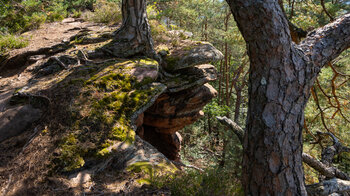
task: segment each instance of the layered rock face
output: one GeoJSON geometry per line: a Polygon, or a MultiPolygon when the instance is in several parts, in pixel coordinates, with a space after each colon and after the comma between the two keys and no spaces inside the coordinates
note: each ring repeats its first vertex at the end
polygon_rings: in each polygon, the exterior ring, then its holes
{"type": "Polygon", "coordinates": [[[208,82],[216,80],[217,74],[215,67],[206,63],[217,61],[223,58],[222,54],[210,44],[205,42],[196,42],[184,40],[179,46],[171,50],[169,55],[165,57],[165,61],[162,66],[169,74],[162,78],[161,82],[167,86],[167,91],[160,96],[152,106],[145,111],[143,119],[143,126],[138,128],[139,135],[144,139],[149,142],[170,159],[176,161],[180,161],[179,153],[181,146],[181,136],[177,131],[194,122],[200,118],[203,114],[202,109],[213,98],[217,95],[216,91],[208,82]]]}

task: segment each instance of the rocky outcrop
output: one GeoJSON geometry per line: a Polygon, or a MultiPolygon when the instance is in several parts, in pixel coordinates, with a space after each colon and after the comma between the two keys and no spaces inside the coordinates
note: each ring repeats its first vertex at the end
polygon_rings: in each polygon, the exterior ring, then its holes
{"type": "MultiPolygon", "coordinates": [[[[18,134],[26,148],[20,150],[25,152],[25,161],[19,164],[35,165],[41,169],[46,167],[45,162],[49,164],[55,174],[64,174],[64,179],[72,181],[70,186],[80,186],[80,182],[93,181],[97,172],[109,168],[126,171],[141,168],[155,168],[164,167],[174,171],[174,166],[168,159],[178,161],[182,138],[178,131],[203,116],[202,108],[218,93],[207,83],[215,80],[217,73],[215,67],[207,63],[221,59],[223,55],[209,43],[181,40],[160,56],[164,59],[162,66],[156,61],[142,57],[131,59],[120,59],[101,53],[101,47],[109,43],[112,37],[109,29],[105,32],[90,31],[84,31],[62,42],[66,47],[60,47],[52,53],[38,49],[31,53],[16,53],[0,66],[8,72],[0,78],[0,142],[4,143],[16,140],[18,134]],[[21,74],[7,68],[18,55],[25,56],[21,74]],[[32,159],[26,157],[37,157],[32,159]]],[[[39,168],[35,173],[43,173],[39,168]]],[[[15,180],[23,180],[18,175],[15,180]]]]}
{"type": "Polygon", "coordinates": [[[181,135],[177,132],[186,126],[191,124],[203,116],[202,108],[208,103],[217,95],[216,91],[208,82],[216,80],[217,74],[216,70],[214,66],[206,63],[219,60],[224,56],[209,43],[196,42],[185,40],[182,45],[169,51],[169,56],[166,56],[164,64],[162,65],[165,70],[169,70],[169,59],[179,59],[172,62],[171,71],[173,75],[169,74],[160,81],[167,86],[167,91],[159,97],[156,101],[144,114],[143,127],[138,129],[142,131],[142,137],[153,145],[171,160],[180,161],[179,153],[181,148],[181,135]],[[185,55],[181,57],[181,52],[185,50],[185,47],[193,47],[191,50],[185,51],[185,55]]]}

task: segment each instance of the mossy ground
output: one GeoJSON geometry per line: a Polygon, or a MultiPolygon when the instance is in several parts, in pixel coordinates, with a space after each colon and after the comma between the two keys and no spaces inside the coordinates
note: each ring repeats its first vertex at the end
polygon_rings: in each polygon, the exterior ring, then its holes
{"type": "Polygon", "coordinates": [[[143,65],[148,66],[153,65],[157,68],[157,63],[148,59],[122,60],[120,59],[109,63],[91,75],[91,77],[83,82],[79,79],[73,79],[82,85],[82,90],[79,96],[75,100],[71,110],[77,120],[74,120],[67,136],[60,142],[60,154],[57,159],[57,167],[65,172],[69,172],[86,166],[87,162],[106,158],[113,152],[112,145],[116,142],[121,142],[132,143],[136,137],[130,121],[132,115],[152,98],[156,91],[151,84],[152,80],[146,79],[143,81],[137,81],[135,77],[126,72],[131,67],[143,65]]]}

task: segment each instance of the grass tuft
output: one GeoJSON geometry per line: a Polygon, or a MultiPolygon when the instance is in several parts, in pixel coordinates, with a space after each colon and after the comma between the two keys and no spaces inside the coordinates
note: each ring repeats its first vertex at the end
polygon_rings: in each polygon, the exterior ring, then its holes
{"type": "Polygon", "coordinates": [[[0,55],[1,55],[12,49],[16,49],[26,47],[28,44],[28,40],[22,37],[9,34],[5,34],[7,35],[0,35],[0,55]]]}

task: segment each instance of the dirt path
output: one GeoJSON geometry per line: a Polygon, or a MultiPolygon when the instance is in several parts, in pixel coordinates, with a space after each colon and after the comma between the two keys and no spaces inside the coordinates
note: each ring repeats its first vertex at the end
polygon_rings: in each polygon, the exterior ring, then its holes
{"type": "Polygon", "coordinates": [[[26,56],[25,54],[39,53],[44,48],[50,48],[59,44],[69,41],[69,39],[81,31],[97,31],[101,30],[105,28],[105,26],[88,22],[85,22],[80,19],[68,18],[60,22],[50,23],[44,24],[39,29],[32,31],[27,32],[21,35],[29,39],[29,44],[27,47],[10,51],[7,59],[14,59],[14,60],[0,64],[0,94],[5,91],[12,89],[19,88],[26,84],[31,77],[32,76],[30,71],[37,65],[41,63],[45,59],[45,55],[34,55],[36,59],[27,61],[31,55],[26,56]]]}
{"type": "Polygon", "coordinates": [[[105,26],[88,22],[85,22],[80,19],[68,18],[61,22],[57,22],[44,24],[39,29],[27,32],[21,35],[29,39],[29,43],[27,47],[10,51],[9,54],[8,59],[14,58],[13,62],[0,64],[0,114],[6,110],[6,106],[15,89],[21,88],[29,83],[28,82],[32,77],[32,71],[35,67],[40,65],[49,56],[41,55],[35,55],[36,60],[28,60],[28,58],[32,58],[31,55],[26,56],[25,54],[36,53],[41,53],[39,51],[43,48],[50,48],[67,41],[72,37],[82,31],[94,31],[105,28],[105,26]]]}

